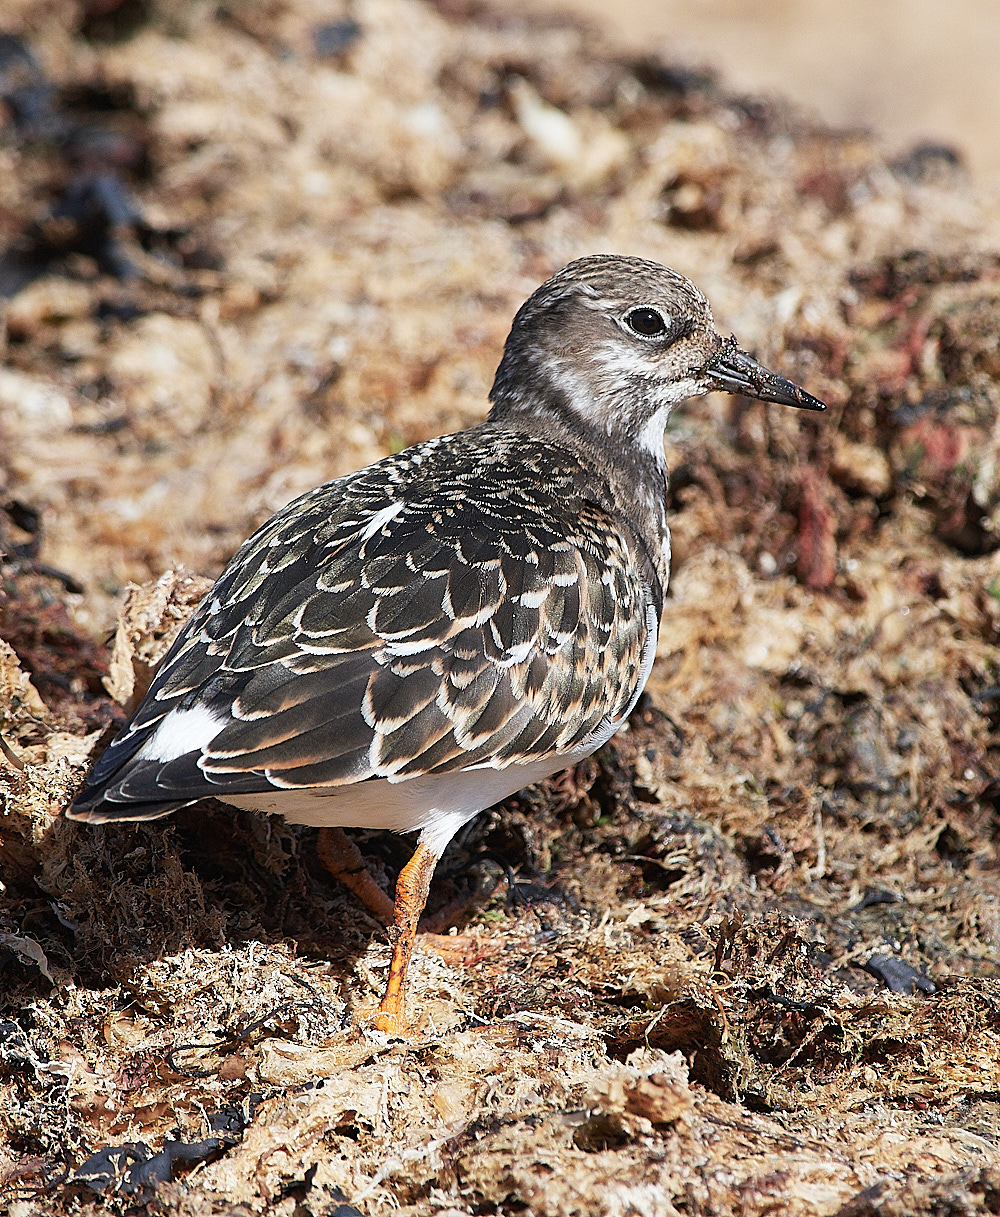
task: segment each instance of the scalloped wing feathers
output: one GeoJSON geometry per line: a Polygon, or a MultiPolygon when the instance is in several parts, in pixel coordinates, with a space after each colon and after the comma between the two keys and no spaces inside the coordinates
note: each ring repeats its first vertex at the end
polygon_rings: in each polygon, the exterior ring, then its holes
{"type": "Polygon", "coordinates": [[[338,787],[379,777],[393,780],[484,765],[499,768],[573,750],[627,711],[642,679],[651,603],[658,621],[661,593],[655,570],[637,538],[594,498],[594,473],[561,447],[496,430],[484,444],[480,428],[418,446],[311,492],[283,509],[242,546],[175,643],[131,723],[100,759],[73,814],[100,820],[159,815],[197,799],[295,788],[338,787]]]}

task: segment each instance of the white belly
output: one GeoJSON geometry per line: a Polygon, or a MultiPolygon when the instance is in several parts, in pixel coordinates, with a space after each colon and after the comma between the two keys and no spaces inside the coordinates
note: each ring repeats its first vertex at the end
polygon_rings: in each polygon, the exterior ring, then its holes
{"type": "Polygon", "coordinates": [[[360,827],[400,832],[423,831],[422,841],[437,853],[463,824],[482,811],[519,790],[572,764],[578,758],[566,754],[500,770],[489,767],[475,768],[449,773],[423,775],[397,782],[386,779],[372,779],[348,786],[276,790],[262,794],[221,796],[224,802],[244,809],[280,815],[290,823],[321,827],[360,827]]]}
{"type": "Polygon", "coordinates": [[[266,793],[215,797],[241,809],[281,815],[287,822],[316,827],[359,827],[403,833],[421,831],[421,842],[440,855],[452,836],[475,815],[521,789],[566,768],[594,752],[620,728],[636,704],[650,672],[655,654],[658,623],[652,604],[647,609],[647,632],[638,684],[628,707],[619,719],[606,719],[590,737],[571,751],[500,769],[486,765],[446,773],[421,775],[399,781],[375,778],[345,786],[273,790],[266,793]]]}

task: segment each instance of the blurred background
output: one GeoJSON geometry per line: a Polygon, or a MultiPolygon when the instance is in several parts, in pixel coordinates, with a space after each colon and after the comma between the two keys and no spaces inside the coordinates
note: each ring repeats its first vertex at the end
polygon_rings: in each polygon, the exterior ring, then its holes
{"type": "MultiPolygon", "coordinates": [[[[255,1110],[252,1133],[141,1209],[148,1217],[228,1211],[325,1207],[334,1186],[372,1212],[441,1217],[442,1211],[609,1213],[620,1197],[659,1194],[713,1217],[975,1213],[1000,1191],[997,994],[1000,978],[1000,159],[1000,0],[0,0],[0,640],[0,730],[16,761],[0,765],[0,1179],[20,1188],[19,1217],[70,1217],[127,1203],[111,1194],[112,1137],[205,1150],[205,1125],[231,1133],[230,1113],[255,1110]],[[481,962],[463,974],[436,961],[422,982],[437,1051],[378,1059],[344,1032],[386,958],[382,944],[313,866],[310,835],[219,807],[103,834],[53,824],[110,724],[237,545],[293,496],[415,442],[479,422],[513,311],[570,258],[599,251],[641,255],[690,274],[711,300],[721,330],[831,405],[823,417],[716,395],[676,414],[668,438],[673,569],[659,656],[629,729],[595,759],[478,822],[443,869],[436,900],[460,899],[475,857],[518,871],[518,903],[498,899],[480,922],[481,962]],[[222,1038],[162,1071],[162,1053],[218,1027],[222,1038]],[[907,155],[930,141],[959,152],[970,173],[953,172],[951,155],[907,155]],[[336,1083],[298,1102],[302,1082],[334,1068],[336,1083]],[[586,1091],[594,1119],[567,1124],[586,1091]],[[589,39],[556,12],[601,28],[589,39]]],[[[386,836],[363,847],[387,876],[406,858],[386,836]]]]}
{"type": "Polygon", "coordinates": [[[975,179],[1000,178],[1000,0],[774,0],[542,0],[510,0],[524,11],[578,13],[628,50],[666,50],[671,61],[698,62],[719,70],[727,86],[748,92],[782,95],[832,125],[865,128],[883,137],[887,151],[894,155],[923,140],[952,144],[963,155],[975,179]]]}

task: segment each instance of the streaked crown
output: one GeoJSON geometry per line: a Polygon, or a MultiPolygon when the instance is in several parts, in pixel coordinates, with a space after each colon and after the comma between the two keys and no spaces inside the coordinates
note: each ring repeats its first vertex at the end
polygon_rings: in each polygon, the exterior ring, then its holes
{"type": "Polygon", "coordinates": [[[543,428],[558,421],[574,430],[594,431],[653,452],[672,409],[685,399],[719,389],[817,410],[824,406],[790,382],[768,371],[717,332],[707,298],[693,283],[675,271],[644,259],[604,254],[574,260],[535,291],[516,314],[490,396],[496,421],[533,419],[543,428]]]}

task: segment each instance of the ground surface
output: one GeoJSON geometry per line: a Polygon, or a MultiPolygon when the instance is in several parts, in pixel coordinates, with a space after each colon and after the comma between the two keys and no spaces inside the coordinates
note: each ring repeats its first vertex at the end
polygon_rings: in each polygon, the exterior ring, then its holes
{"type": "MultiPolygon", "coordinates": [[[[1000,1210],[1000,887],[997,840],[1000,572],[1000,198],[971,188],[951,159],[919,154],[888,165],[864,141],[812,129],[778,107],[739,100],[678,64],[621,60],[570,26],[519,28],[473,6],[381,0],[130,6],[23,0],[6,6],[0,52],[0,231],[5,357],[0,377],[0,536],[5,552],[0,610],[0,729],[11,756],[0,762],[0,1186],[13,1214],[120,1212],[203,1214],[955,1214],[1000,1210]],[[832,405],[823,418],[721,398],[692,404],[668,434],[676,565],[649,696],[622,735],[584,765],[482,817],[443,860],[431,907],[468,892],[480,897],[454,953],[416,955],[412,1044],[363,1033],[353,1020],[375,1000],[389,956],[381,932],[317,866],[310,835],[210,804],[158,824],[95,830],[60,820],[98,741],[211,577],[250,530],[295,493],[403,445],[478,420],[511,314],[531,289],[570,257],[599,249],[643,254],[691,274],[711,297],[722,329],[832,405]],[[131,580],[113,664],[109,641],[131,580]]],[[[375,872],[391,883],[407,843],[360,837],[375,872]]]]}
{"type": "Polygon", "coordinates": [[[994,86],[993,65],[1000,54],[1000,9],[990,0],[950,0],[947,5],[926,4],[925,0],[882,0],[875,5],[862,0],[636,0],[623,5],[612,0],[507,0],[523,12],[575,12],[598,26],[620,46],[643,52],[654,46],[670,46],[674,55],[721,69],[729,85],[747,94],[785,97],[810,108],[826,122],[868,130],[895,153],[909,144],[931,140],[956,146],[968,159],[973,176],[996,178],[1000,171],[1000,145],[994,136],[1000,117],[1000,94],[994,86]]]}

